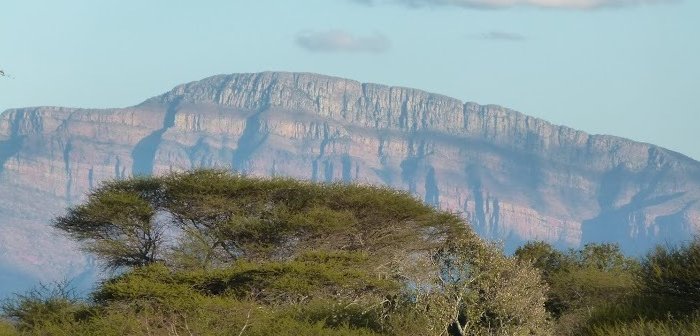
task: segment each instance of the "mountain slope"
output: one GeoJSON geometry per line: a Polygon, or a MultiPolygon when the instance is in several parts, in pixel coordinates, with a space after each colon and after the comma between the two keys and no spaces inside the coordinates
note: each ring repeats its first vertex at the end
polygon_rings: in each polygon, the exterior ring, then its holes
{"type": "Polygon", "coordinates": [[[463,213],[481,235],[516,243],[531,239],[543,239],[564,246],[575,246],[587,241],[617,241],[629,252],[639,252],[658,242],[676,241],[688,238],[700,224],[700,163],[682,155],[662,148],[611,136],[591,135],[492,105],[484,106],[418,90],[371,84],[313,74],[269,73],[222,75],[178,86],[169,92],[130,108],[98,110],[43,107],[6,110],[0,119],[0,267],[54,278],[80,271],[88,262],[64,239],[47,230],[46,223],[68,205],[79,201],[86,191],[106,179],[210,166],[228,167],[255,175],[282,175],[315,180],[384,184],[412,191],[427,202],[463,213]]]}

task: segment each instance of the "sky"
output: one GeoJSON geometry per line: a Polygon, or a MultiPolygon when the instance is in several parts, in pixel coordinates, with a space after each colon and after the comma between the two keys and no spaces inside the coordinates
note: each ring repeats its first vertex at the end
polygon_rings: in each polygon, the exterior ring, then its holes
{"type": "Polygon", "coordinates": [[[3,2],[0,11],[0,68],[9,76],[0,78],[0,112],[8,108],[44,105],[95,108],[132,106],[181,84],[217,74],[268,71],[301,71],[333,75],[362,81],[417,88],[483,104],[498,104],[559,124],[597,134],[610,134],[661,145],[699,160],[700,92],[700,1],[690,0],[243,0],[228,1],[116,0],[13,0],[3,2]]]}

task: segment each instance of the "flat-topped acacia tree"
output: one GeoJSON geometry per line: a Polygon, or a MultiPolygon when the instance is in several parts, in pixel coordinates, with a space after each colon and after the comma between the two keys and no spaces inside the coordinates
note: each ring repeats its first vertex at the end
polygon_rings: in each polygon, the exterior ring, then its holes
{"type": "MultiPolygon", "coordinates": [[[[157,302],[160,311],[168,311],[162,304],[170,297],[223,297],[239,302],[254,301],[270,314],[295,308],[295,318],[323,324],[324,328],[342,328],[373,334],[472,335],[483,334],[516,335],[547,334],[549,330],[544,304],[545,296],[538,272],[528,265],[521,264],[479,239],[459,215],[440,211],[417,200],[407,193],[379,187],[337,184],[321,184],[282,178],[254,178],[217,170],[200,170],[157,177],[140,177],[109,182],[92,192],[85,203],[70,208],[67,214],[55,220],[54,226],[81,243],[85,250],[96,255],[109,268],[122,270],[122,274],[102,284],[93,296],[100,305],[112,305],[119,302],[157,302]],[[326,302],[324,312],[308,311],[317,302],[326,302]],[[180,294],[166,294],[162,288],[168,288],[180,294]]],[[[252,334],[265,328],[261,322],[255,328],[247,323],[242,328],[252,334]]],[[[255,310],[249,310],[247,322],[255,310]]]]}

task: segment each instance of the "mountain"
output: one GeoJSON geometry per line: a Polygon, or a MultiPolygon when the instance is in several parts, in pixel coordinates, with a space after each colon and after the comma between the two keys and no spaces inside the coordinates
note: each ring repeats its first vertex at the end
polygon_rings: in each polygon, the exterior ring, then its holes
{"type": "Polygon", "coordinates": [[[0,273],[20,286],[27,276],[45,280],[78,274],[91,263],[68,241],[45,226],[69,204],[80,202],[86,191],[109,179],[203,167],[227,167],[250,174],[272,176],[282,175],[306,179],[381,184],[408,190],[427,202],[463,214],[483,237],[505,240],[507,247],[531,239],[542,239],[567,248],[594,241],[618,241],[626,252],[638,253],[659,242],[675,242],[689,238],[700,225],[700,162],[657,146],[605,135],[592,135],[493,105],[484,106],[414,89],[363,83],[310,73],[268,73],[221,75],[182,85],[133,107],[114,109],[90,109],[39,107],[6,110],[0,117],[0,273]]]}

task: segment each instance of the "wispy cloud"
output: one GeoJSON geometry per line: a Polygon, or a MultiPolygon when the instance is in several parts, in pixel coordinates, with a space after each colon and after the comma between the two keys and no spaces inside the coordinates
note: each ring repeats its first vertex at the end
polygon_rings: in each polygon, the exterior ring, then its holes
{"type": "Polygon", "coordinates": [[[395,3],[413,7],[440,6],[452,6],[468,8],[494,9],[516,7],[562,8],[563,9],[595,9],[609,7],[618,7],[633,6],[651,4],[667,4],[680,2],[682,0],[349,0],[361,4],[369,5],[385,3],[395,3]]]}
{"type": "Polygon", "coordinates": [[[380,53],[389,49],[391,44],[388,38],[381,34],[377,33],[365,36],[357,36],[341,30],[329,30],[331,31],[311,32],[303,32],[298,34],[295,42],[300,47],[313,52],[353,52],[380,53]]]}
{"type": "Polygon", "coordinates": [[[471,38],[478,39],[498,41],[505,41],[516,42],[525,40],[526,38],[525,36],[517,33],[501,31],[494,30],[494,31],[485,32],[480,34],[471,34],[466,36],[471,38]]]}

